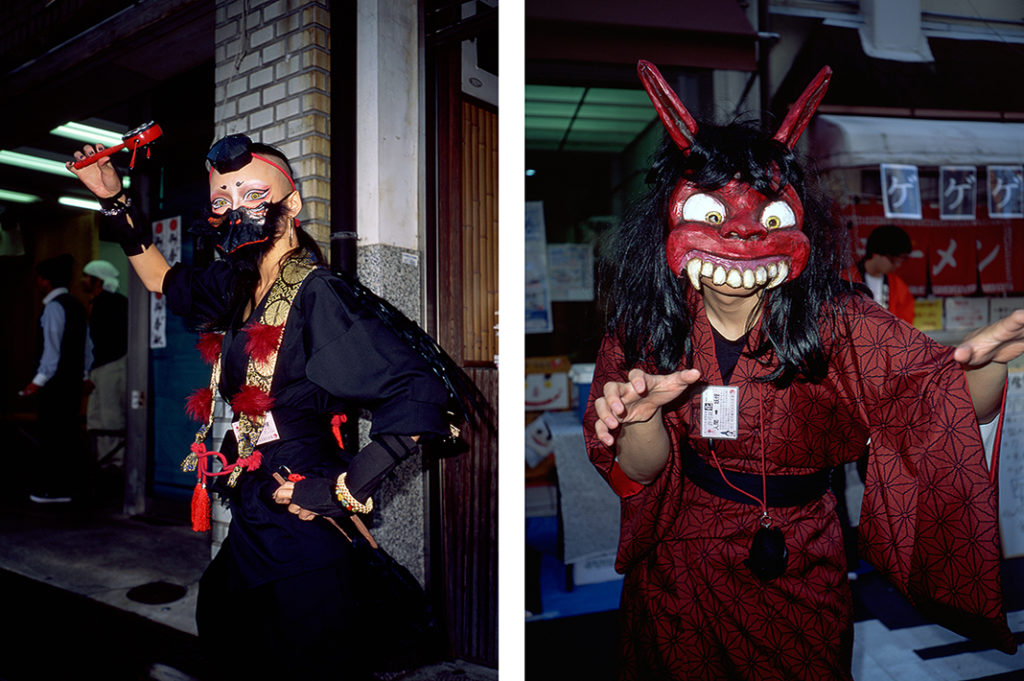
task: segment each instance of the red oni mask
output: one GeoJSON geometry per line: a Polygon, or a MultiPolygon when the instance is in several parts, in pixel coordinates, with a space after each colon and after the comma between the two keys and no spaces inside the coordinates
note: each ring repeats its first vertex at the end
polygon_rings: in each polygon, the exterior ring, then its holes
{"type": "MultiPolygon", "coordinates": [[[[810,250],[809,240],[802,230],[804,213],[802,204],[792,187],[786,186],[779,196],[769,198],[747,184],[734,179],[718,190],[706,191],[684,179],[677,184],[670,199],[669,218],[670,232],[665,246],[669,267],[677,277],[686,273],[695,289],[699,290],[701,276],[736,289],[773,288],[800,275],[807,263],[810,250]]],[[[637,66],[640,77],[665,126],[677,146],[686,153],[697,134],[697,124],[653,65],[641,60],[637,66]]],[[[789,111],[774,138],[792,149],[809,122],[827,88],[832,69],[824,67],[789,111]]]]}

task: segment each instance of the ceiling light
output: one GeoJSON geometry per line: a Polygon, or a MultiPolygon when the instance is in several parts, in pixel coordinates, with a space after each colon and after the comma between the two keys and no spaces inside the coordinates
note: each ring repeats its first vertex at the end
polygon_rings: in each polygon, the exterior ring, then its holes
{"type": "Polygon", "coordinates": [[[62,196],[57,200],[60,204],[73,207],[98,211],[102,208],[97,201],[66,196],[62,196]]]}
{"type": "MultiPolygon", "coordinates": [[[[0,150],[0,163],[6,164],[28,169],[55,174],[69,179],[72,174],[66,167],[64,162],[37,156],[4,150],[0,150]]],[[[130,184],[129,175],[124,175],[121,179],[123,188],[128,188],[130,184]]]]}
{"type": "Polygon", "coordinates": [[[64,163],[60,161],[45,158],[6,150],[0,150],[0,163],[3,163],[23,168],[56,174],[67,177],[69,172],[64,163]]]}
{"type": "Polygon", "coordinates": [[[69,122],[50,131],[52,134],[90,144],[101,143],[108,147],[115,146],[122,143],[124,137],[116,132],[74,122],[69,122]]]}
{"type": "Polygon", "coordinates": [[[40,201],[42,198],[36,195],[9,190],[0,189],[0,201],[4,201],[18,203],[30,203],[40,201]]]}

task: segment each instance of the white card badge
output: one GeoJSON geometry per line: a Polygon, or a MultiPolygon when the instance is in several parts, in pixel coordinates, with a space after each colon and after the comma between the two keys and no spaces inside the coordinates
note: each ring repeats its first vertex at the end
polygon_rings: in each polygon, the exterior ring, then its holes
{"type": "Polygon", "coordinates": [[[701,396],[701,436],[705,438],[722,439],[736,439],[738,432],[738,386],[707,386],[701,396]]]}
{"type": "MultiPolygon", "coordinates": [[[[264,426],[255,447],[266,443],[275,441],[280,439],[280,437],[271,411],[266,412],[264,426]]],[[[240,437],[238,421],[234,421],[232,427],[237,441],[240,437]]]]}

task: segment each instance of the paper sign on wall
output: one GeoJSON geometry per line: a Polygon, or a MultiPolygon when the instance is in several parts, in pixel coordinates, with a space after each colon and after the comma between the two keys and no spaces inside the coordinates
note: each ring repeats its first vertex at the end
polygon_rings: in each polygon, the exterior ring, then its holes
{"type": "Polygon", "coordinates": [[[922,215],[919,178],[917,166],[898,164],[881,164],[881,175],[885,216],[889,218],[911,218],[920,219],[922,215]]]}
{"type": "MultiPolygon", "coordinates": [[[[181,260],[182,236],[181,219],[179,215],[161,220],[152,223],[152,236],[153,244],[164,257],[168,264],[173,265],[181,260]]],[[[151,293],[150,300],[150,349],[166,348],[166,302],[161,293],[151,293]]]]}

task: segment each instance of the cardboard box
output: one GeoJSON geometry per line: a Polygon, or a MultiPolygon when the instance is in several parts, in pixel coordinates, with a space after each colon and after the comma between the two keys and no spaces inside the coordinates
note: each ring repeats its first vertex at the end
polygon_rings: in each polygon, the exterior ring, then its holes
{"type": "Polygon", "coordinates": [[[530,411],[570,409],[571,405],[571,397],[569,376],[570,362],[567,356],[525,358],[526,381],[525,386],[525,410],[530,411]]]}

